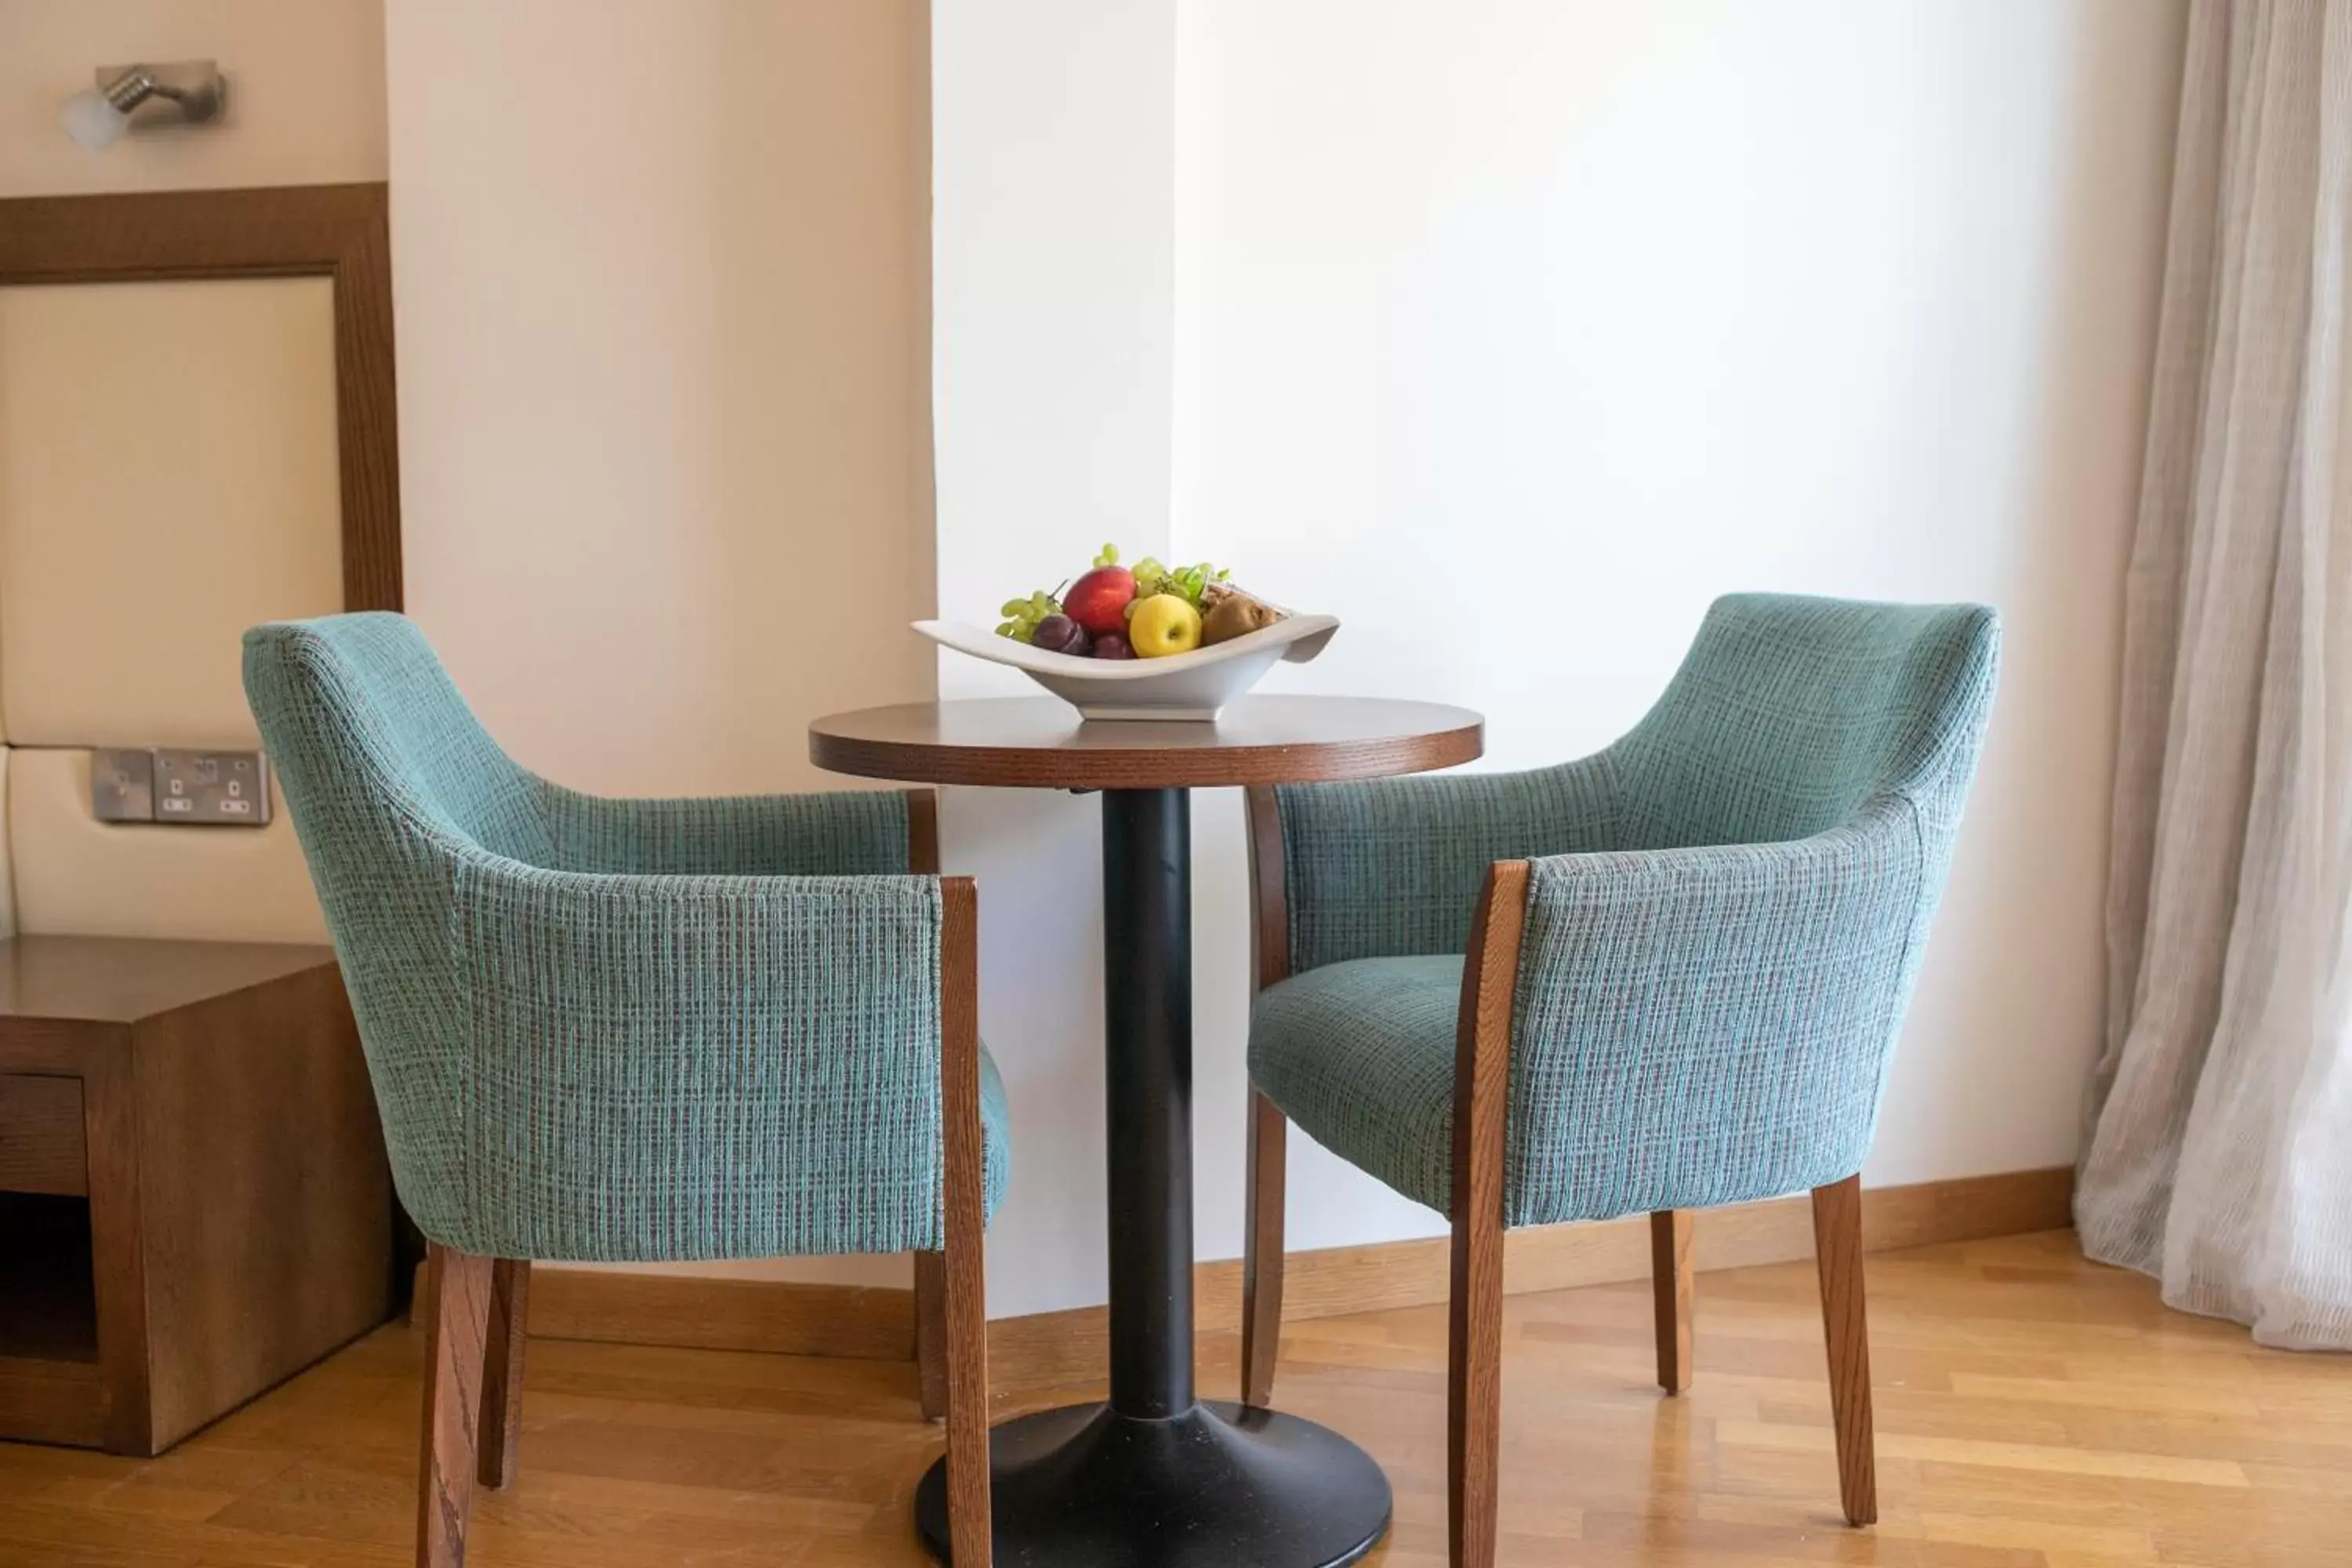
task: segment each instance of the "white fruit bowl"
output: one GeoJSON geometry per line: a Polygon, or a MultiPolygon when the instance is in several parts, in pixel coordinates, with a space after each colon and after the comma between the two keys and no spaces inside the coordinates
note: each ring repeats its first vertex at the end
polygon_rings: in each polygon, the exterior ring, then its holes
{"type": "Polygon", "coordinates": [[[1290,613],[1273,626],[1193,652],[1150,658],[1104,660],[1050,652],[966,623],[924,620],[912,623],[914,629],[940,644],[984,660],[1018,668],[1091,720],[1213,721],[1225,704],[1247,690],[1277,661],[1307,662],[1321,652],[1339,626],[1337,617],[1290,613]]]}

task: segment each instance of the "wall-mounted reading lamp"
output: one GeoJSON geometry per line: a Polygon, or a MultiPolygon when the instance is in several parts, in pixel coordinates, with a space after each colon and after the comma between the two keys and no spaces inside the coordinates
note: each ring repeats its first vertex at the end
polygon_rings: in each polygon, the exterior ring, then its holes
{"type": "Polygon", "coordinates": [[[74,140],[90,151],[105,151],[135,123],[142,128],[150,124],[200,124],[218,120],[226,104],[226,84],[212,59],[122,67],[101,67],[96,71],[97,89],[74,94],[61,107],[58,120],[74,140]]]}

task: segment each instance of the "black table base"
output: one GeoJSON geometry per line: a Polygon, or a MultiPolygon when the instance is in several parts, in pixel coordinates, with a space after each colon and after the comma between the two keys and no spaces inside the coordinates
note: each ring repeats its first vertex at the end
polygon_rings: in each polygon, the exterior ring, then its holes
{"type": "MultiPolygon", "coordinates": [[[[1328,1568],[1359,1561],[1387,1531],[1392,1504],[1388,1480],[1362,1450],[1320,1426],[1277,1413],[1196,1401],[1193,1383],[1191,956],[1189,796],[1183,789],[1107,790],[1102,796],[1104,882],[1110,1351],[1108,1404],[1056,1409],[1005,1422],[992,1433],[994,1545],[1000,1568],[1328,1568]]],[[[949,1560],[944,1460],[926,1475],[916,1496],[919,1531],[934,1555],[949,1560]]]]}
{"type": "MultiPolygon", "coordinates": [[[[1335,1568],[1363,1558],[1388,1531],[1392,1499],[1385,1476],[1360,1449],[1320,1426],[1285,1415],[1214,1401],[1169,1419],[1135,1419],[1100,1405],[1055,1409],[1006,1422],[992,1433],[995,1563],[1003,1568],[1335,1568]]],[[[950,1561],[944,1460],[926,1474],[916,1494],[917,1522],[926,1546],[943,1561],[950,1561]]]]}

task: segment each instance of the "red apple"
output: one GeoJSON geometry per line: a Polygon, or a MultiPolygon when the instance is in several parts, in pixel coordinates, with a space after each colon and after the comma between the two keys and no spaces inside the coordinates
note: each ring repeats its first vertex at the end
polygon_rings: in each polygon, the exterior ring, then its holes
{"type": "Polygon", "coordinates": [[[1063,612],[1088,632],[1099,636],[1111,633],[1125,634],[1125,609],[1137,594],[1133,574],[1127,567],[1113,565],[1096,568],[1080,576],[1062,596],[1063,612]]]}

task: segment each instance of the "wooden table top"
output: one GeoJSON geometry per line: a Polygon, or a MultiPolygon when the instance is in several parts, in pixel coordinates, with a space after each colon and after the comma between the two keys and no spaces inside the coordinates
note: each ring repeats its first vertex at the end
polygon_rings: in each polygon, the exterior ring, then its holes
{"type": "Polygon", "coordinates": [[[1230,786],[1375,778],[1445,767],[1477,759],[1483,752],[1483,719],[1475,712],[1445,705],[1378,699],[1268,694],[1238,698],[1213,721],[1082,721],[1076,710],[1054,697],[997,699],[896,705],[827,716],[809,727],[810,759],[832,772],[909,782],[987,786],[1114,789],[1230,786]]]}
{"type": "Polygon", "coordinates": [[[101,1023],[128,1023],[336,962],[331,946],[54,935],[28,935],[0,942],[0,1026],[17,1018],[101,1023]]]}

